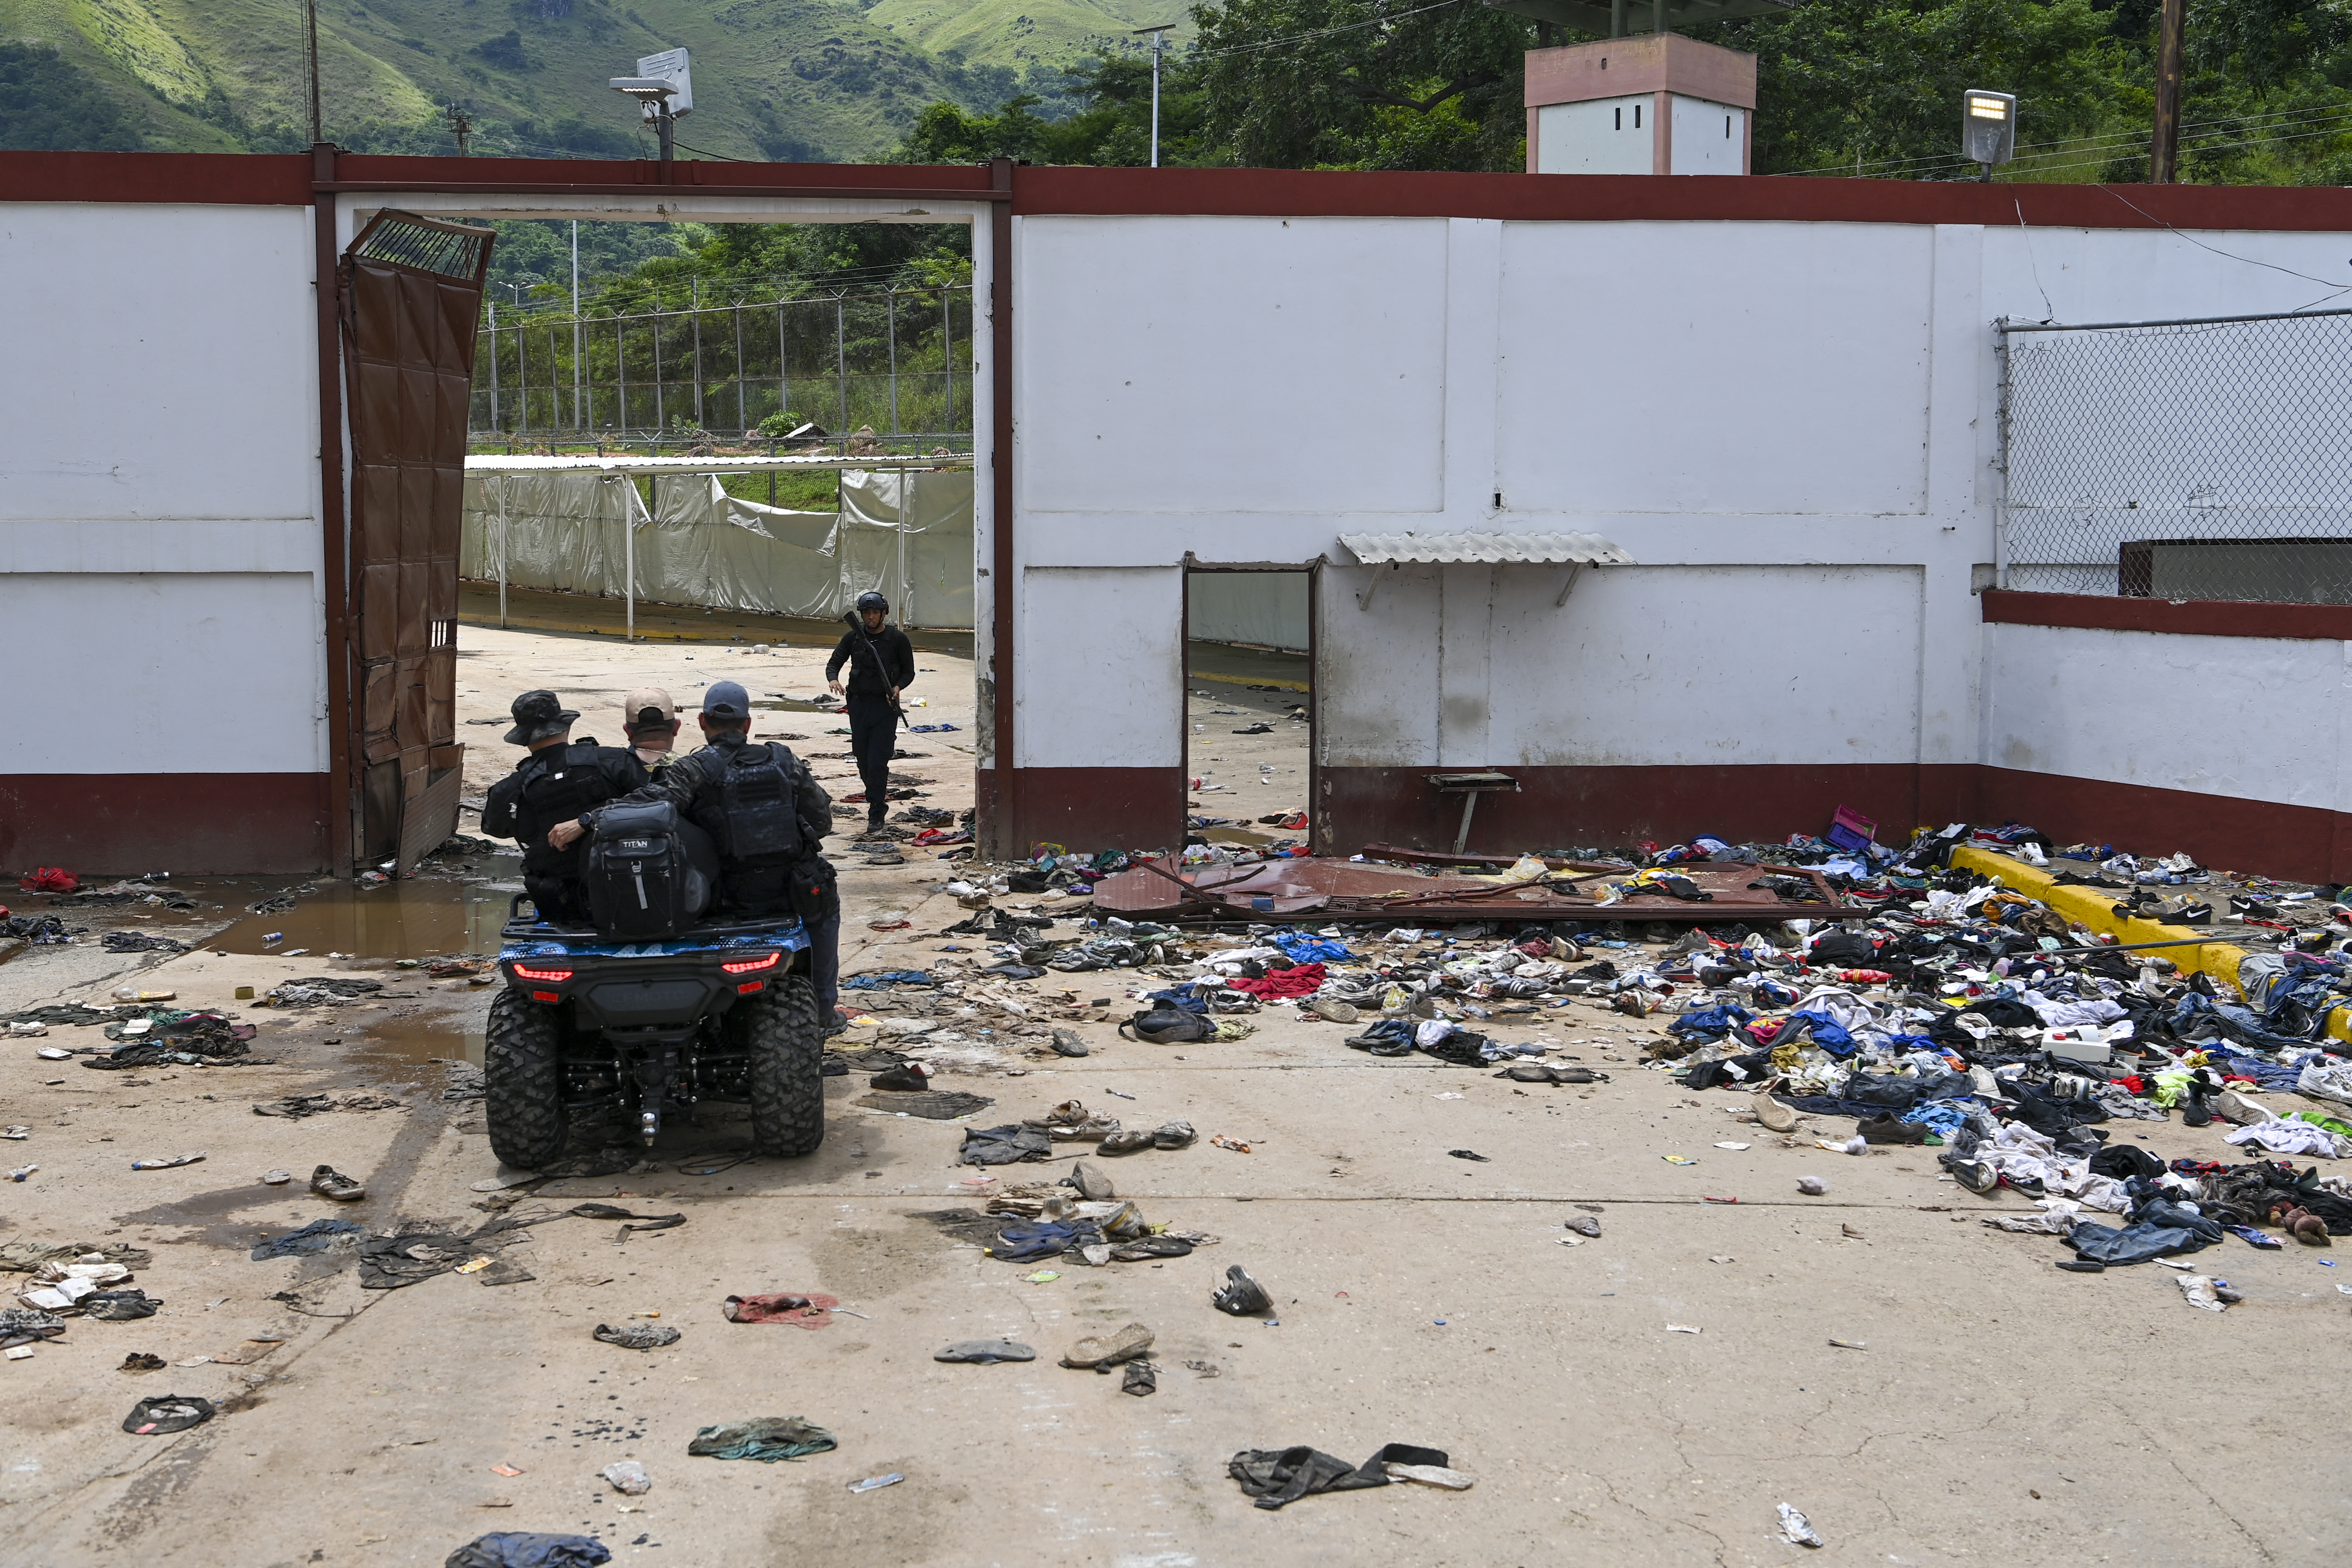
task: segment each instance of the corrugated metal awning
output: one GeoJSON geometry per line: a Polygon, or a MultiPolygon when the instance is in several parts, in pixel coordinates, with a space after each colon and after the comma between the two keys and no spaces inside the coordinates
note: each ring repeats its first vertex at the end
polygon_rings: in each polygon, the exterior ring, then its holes
{"type": "Polygon", "coordinates": [[[1592,533],[1479,533],[1372,534],[1340,536],[1339,542],[1364,565],[1395,563],[1461,563],[1551,564],[1635,564],[1632,557],[1615,542],[1592,533]]]}

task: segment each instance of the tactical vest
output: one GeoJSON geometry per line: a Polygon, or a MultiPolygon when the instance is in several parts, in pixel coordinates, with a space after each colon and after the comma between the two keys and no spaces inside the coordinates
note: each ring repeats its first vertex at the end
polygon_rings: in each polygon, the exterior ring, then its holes
{"type": "Polygon", "coordinates": [[[730,861],[776,864],[798,858],[803,846],[793,775],[772,744],[743,744],[727,748],[719,777],[715,820],[709,825],[722,856],[730,861]]]}
{"type": "Polygon", "coordinates": [[[526,850],[544,846],[548,830],[614,798],[614,786],[597,763],[598,747],[592,742],[575,742],[561,748],[551,748],[527,760],[516,813],[519,837],[526,850]]]}

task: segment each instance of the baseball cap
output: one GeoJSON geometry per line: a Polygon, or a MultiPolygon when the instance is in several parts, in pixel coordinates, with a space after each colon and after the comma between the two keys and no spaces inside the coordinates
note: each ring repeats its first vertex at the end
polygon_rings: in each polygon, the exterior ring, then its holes
{"type": "Polygon", "coordinates": [[[632,690],[623,700],[622,713],[625,729],[665,726],[675,720],[675,711],[669,693],[659,688],[643,688],[632,690]]]}
{"type": "Polygon", "coordinates": [[[740,684],[733,681],[720,681],[711,685],[704,691],[700,712],[707,716],[732,720],[749,720],[751,712],[748,693],[740,684]]]}
{"type": "Polygon", "coordinates": [[[504,736],[505,742],[512,744],[525,744],[566,731],[579,717],[578,711],[562,709],[559,697],[550,689],[529,690],[515,699],[509,709],[515,725],[504,736]]]}

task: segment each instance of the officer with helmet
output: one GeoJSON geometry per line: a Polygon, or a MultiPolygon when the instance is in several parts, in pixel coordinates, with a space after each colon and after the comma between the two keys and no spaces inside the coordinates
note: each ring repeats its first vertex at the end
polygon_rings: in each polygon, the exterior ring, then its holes
{"type": "Polygon", "coordinates": [[[851,746],[866,791],[869,833],[883,826],[887,805],[888,770],[902,714],[900,695],[916,675],[911,644],[902,630],[887,623],[889,605],[880,593],[866,592],[856,600],[856,617],[827,662],[825,673],[833,692],[845,695],[851,732],[851,746]],[[845,664],[849,671],[846,685],[838,678],[845,664]]]}
{"type": "Polygon", "coordinates": [[[524,886],[542,919],[565,922],[585,921],[590,916],[581,885],[583,851],[568,837],[560,844],[551,838],[551,831],[595,806],[627,795],[648,782],[646,770],[629,751],[601,746],[591,737],[573,742],[569,731],[580,714],[562,708],[555,692],[542,689],[524,692],[509,707],[515,726],[503,737],[508,743],[530,747],[529,755],[488,790],[481,817],[482,830],[492,837],[515,838],[522,847],[524,886]]]}
{"type": "MultiPolygon", "coordinates": [[[[628,804],[668,802],[684,820],[709,834],[719,852],[719,904],[723,912],[741,918],[791,912],[802,918],[811,937],[814,985],[827,1034],[838,1032],[844,1022],[836,1013],[840,907],[833,868],[822,858],[822,840],[833,826],[831,800],[803,761],[780,742],[750,742],[751,701],[742,685],[722,680],[706,688],[698,721],[709,745],[665,764],[649,778],[641,771],[628,804]]],[[[552,826],[551,843],[571,847],[594,827],[597,813],[593,809],[552,826]]]]}

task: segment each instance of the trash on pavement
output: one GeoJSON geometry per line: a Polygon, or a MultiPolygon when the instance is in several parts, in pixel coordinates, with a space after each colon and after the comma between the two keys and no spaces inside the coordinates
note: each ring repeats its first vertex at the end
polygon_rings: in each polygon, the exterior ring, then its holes
{"type": "Polygon", "coordinates": [[[1782,1536],[1789,1542],[1817,1549],[1825,1544],[1803,1513],[1784,1501],[1777,1506],[1782,1536]]]}
{"type": "Polygon", "coordinates": [[[201,1398],[168,1394],[140,1400],[121,1423],[121,1430],[131,1435],[170,1435],[196,1426],[213,1419],[216,1410],[213,1404],[201,1398]]]}
{"type": "Polygon", "coordinates": [[[835,1436],[825,1429],[795,1417],[764,1417],[700,1428],[687,1448],[689,1455],[731,1460],[747,1459],[770,1463],[832,1450],[838,1446],[835,1436]]]}
{"type": "Polygon", "coordinates": [[[848,1483],[847,1489],[853,1493],[863,1493],[879,1489],[902,1483],[906,1478],[900,1471],[887,1474],[873,1477],[848,1483]]]}
{"type": "Polygon", "coordinates": [[[1140,1323],[1129,1323],[1113,1334],[1091,1336],[1078,1340],[1060,1359],[1063,1366],[1082,1370],[1108,1368],[1143,1355],[1150,1349],[1155,1338],[1154,1331],[1140,1323]]]}
{"type": "Polygon", "coordinates": [[[595,1325],[592,1337],[597,1341],[636,1351],[651,1351],[677,1343],[682,1337],[681,1331],[673,1327],[646,1322],[629,1322],[616,1328],[604,1324],[595,1325]]]}
{"type": "Polygon", "coordinates": [[[1235,1316],[1255,1315],[1273,1310],[1274,1304],[1269,1295],[1240,1265],[1234,1265],[1227,1269],[1227,1283],[1213,1292],[1212,1301],[1218,1310],[1235,1316]]]}
{"type": "Polygon", "coordinates": [[[942,1363],[986,1364],[1000,1363],[1024,1363],[1035,1360],[1036,1352],[1030,1345],[1007,1340],[992,1341],[969,1341],[953,1342],[934,1352],[934,1361],[942,1363]]]}
{"type": "Polygon", "coordinates": [[[653,1484],[651,1478],[640,1462],[631,1459],[622,1459],[607,1465],[598,1473],[620,1493],[630,1496],[641,1496],[650,1491],[653,1484]]]}
{"type": "Polygon", "coordinates": [[[1229,1459],[1228,1471],[1259,1509],[1278,1510],[1309,1494],[1369,1489],[1391,1484],[1389,1465],[1450,1469],[1450,1457],[1446,1452],[1402,1443],[1390,1443],[1358,1467],[1305,1445],[1278,1450],[1243,1450],[1229,1459]]]}
{"type": "Polygon", "coordinates": [[[832,1310],[839,1306],[838,1299],[826,1295],[782,1292],[751,1296],[727,1296],[721,1309],[726,1318],[732,1322],[750,1324],[777,1323],[818,1330],[833,1324],[832,1310]]]}
{"type": "Polygon", "coordinates": [[[444,1568],[597,1568],[610,1561],[611,1552],[593,1537],[526,1532],[497,1532],[481,1536],[453,1552],[445,1560],[444,1568]]]}

